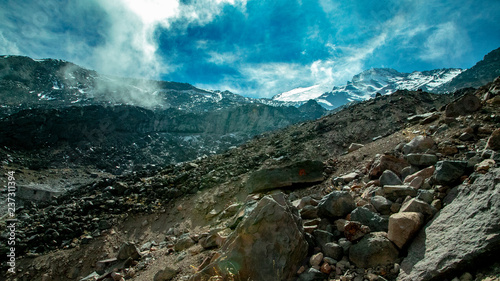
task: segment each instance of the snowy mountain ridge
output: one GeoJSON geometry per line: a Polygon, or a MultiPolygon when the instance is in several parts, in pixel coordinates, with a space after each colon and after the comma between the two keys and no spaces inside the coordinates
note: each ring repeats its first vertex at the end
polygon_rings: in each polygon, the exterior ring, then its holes
{"type": "Polygon", "coordinates": [[[373,68],[355,75],[346,85],[333,87],[331,91],[318,95],[312,91],[320,88],[320,84],[311,87],[299,88],[274,96],[272,100],[300,104],[310,99],[315,100],[327,109],[333,109],[352,101],[359,101],[373,98],[378,93],[385,95],[390,94],[398,90],[416,90],[421,89],[425,91],[432,92],[443,84],[447,83],[465,70],[454,68],[446,69],[440,69],[428,71],[417,71],[410,73],[401,73],[393,69],[387,68],[373,68]]]}

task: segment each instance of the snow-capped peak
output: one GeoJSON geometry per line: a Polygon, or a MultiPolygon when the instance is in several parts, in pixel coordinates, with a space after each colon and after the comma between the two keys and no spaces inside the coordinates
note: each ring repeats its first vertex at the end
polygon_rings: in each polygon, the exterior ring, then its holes
{"type": "Polygon", "coordinates": [[[326,91],[330,88],[325,85],[317,84],[319,85],[315,85],[308,87],[301,87],[276,95],[271,99],[281,101],[307,101],[311,99],[315,99],[322,95],[326,91]]]}

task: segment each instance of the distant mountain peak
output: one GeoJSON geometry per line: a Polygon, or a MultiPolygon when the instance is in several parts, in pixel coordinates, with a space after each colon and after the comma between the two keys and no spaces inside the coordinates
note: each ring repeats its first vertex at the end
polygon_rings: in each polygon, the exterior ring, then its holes
{"type": "Polygon", "coordinates": [[[421,89],[427,91],[431,91],[448,82],[465,70],[455,68],[445,69],[439,69],[428,71],[415,71],[411,73],[403,73],[391,68],[371,68],[353,76],[352,80],[341,86],[334,86],[332,90],[324,92],[318,95],[319,85],[309,87],[299,88],[274,96],[272,100],[284,101],[298,105],[310,99],[314,99],[326,109],[333,109],[352,101],[359,101],[368,99],[373,97],[378,93],[385,95],[390,94],[400,89],[411,90],[416,90],[421,89]]]}

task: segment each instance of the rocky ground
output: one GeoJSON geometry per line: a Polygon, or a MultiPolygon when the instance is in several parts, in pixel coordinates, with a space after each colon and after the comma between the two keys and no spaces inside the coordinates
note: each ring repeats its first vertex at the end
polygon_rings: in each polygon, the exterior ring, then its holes
{"type": "MultiPolygon", "coordinates": [[[[500,132],[499,97],[500,79],[476,91],[468,90],[449,96],[403,91],[351,106],[335,114],[257,137],[248,143],[225,153],[167,167],[159,172],[136,172],[122,177],[105,177],[101,174],[91,182],[48,202],[26,204],[17,214],[19,221],[16,249],[19,256],[16,266],[17,273],[6,277],[12,280],[186,280],[499,280],[495,255],[500,245],[498,181],[500,171],[497,167],[500,132]]],[[[6,250],[2,248],[2,259],[6,250]]]]}

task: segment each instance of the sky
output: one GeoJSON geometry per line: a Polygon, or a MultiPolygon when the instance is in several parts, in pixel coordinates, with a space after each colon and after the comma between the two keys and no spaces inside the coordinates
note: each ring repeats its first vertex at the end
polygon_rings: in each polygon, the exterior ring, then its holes
{"type": "Polygon", "coordinates": [[[268,97],[300,87],[313,87],[319,91],[328,91],[334,86],[343,85],[355,75],[369,68],[388,67],[403,72],[430,70],[440,68],[470,68],[486,54],[500,46],[500,0],[475,1],[471,0],[257,0],[48,0],[42,1],[0,0],[0,55],[23,55],[35,58],[53,58],[67,60],[108,75],[172,81],[189,83],[204,89],[215,90],[227,90],[249,97],[268,97]]]}

